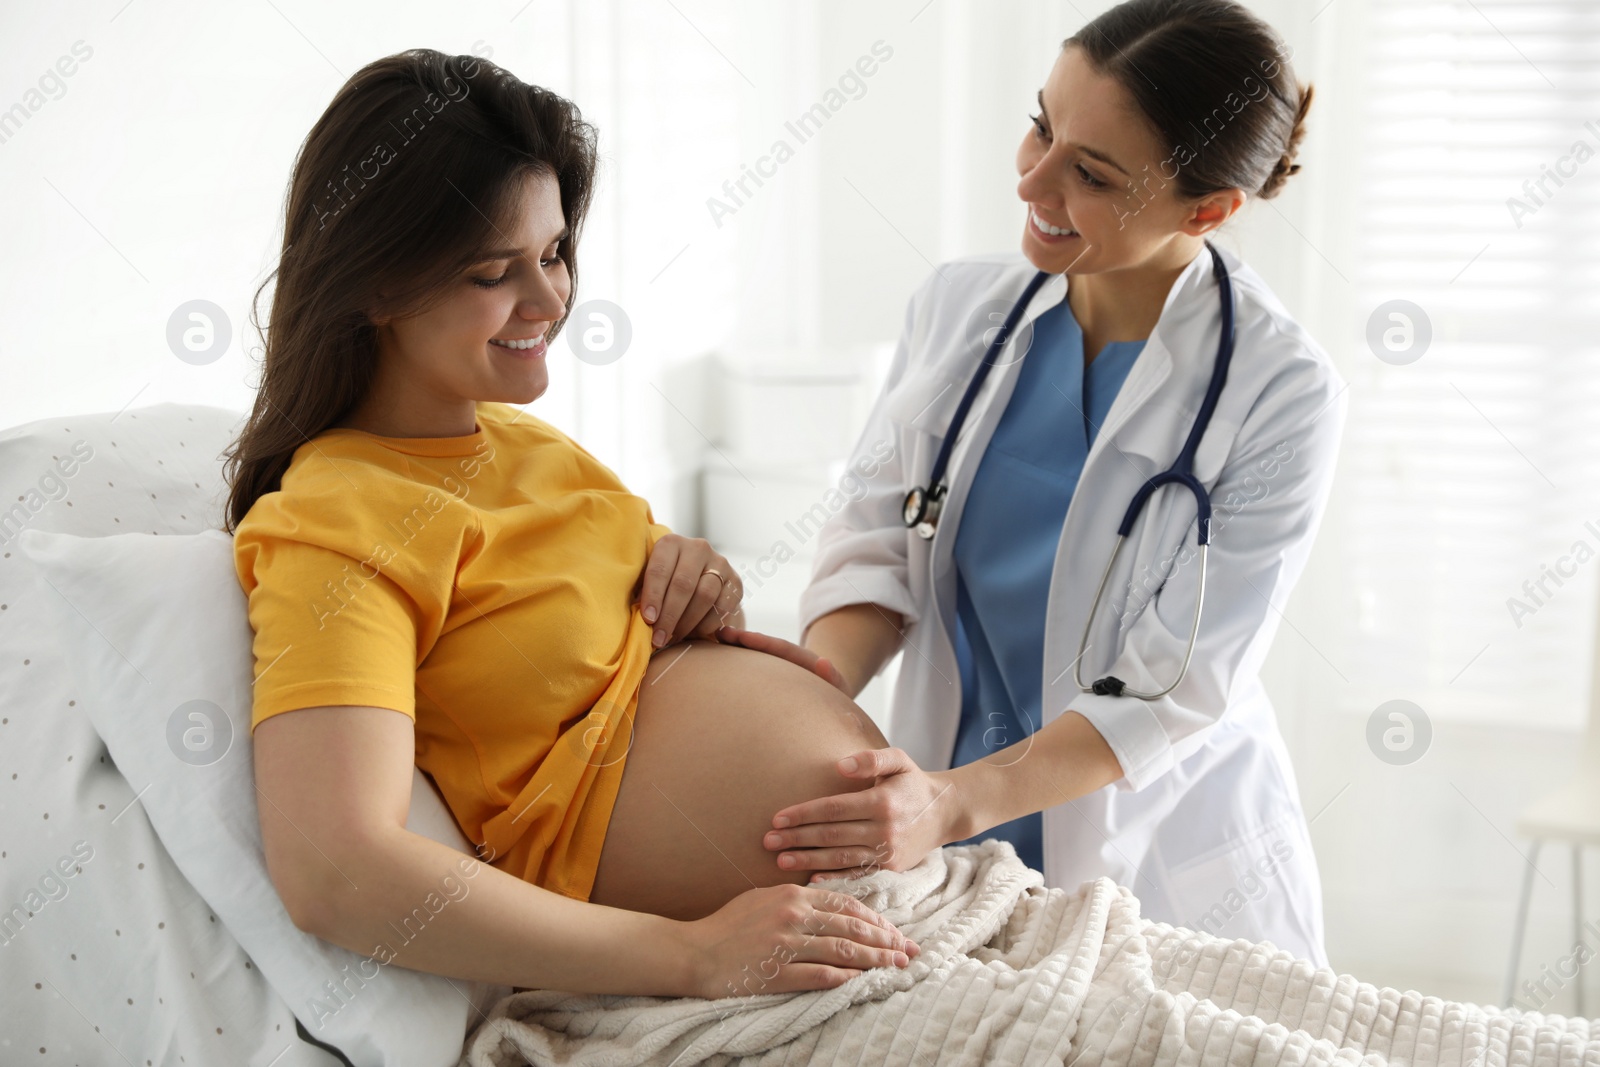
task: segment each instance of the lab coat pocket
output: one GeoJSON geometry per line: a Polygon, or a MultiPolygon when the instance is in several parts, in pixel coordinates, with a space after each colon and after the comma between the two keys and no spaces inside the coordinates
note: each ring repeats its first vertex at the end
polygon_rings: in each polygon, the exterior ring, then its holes
{"type": "Polygon", "coordinates": [[[1322,943],[1321,906],[1317,869],[1299,811],[1293,811],[1247,839],[1166,870],[1165,887],[1172,916],[1146,916],[1222,937],[1272,942],[1278,947],[1325,967],[1327,957],[1322,943]]]}
{"type": "MultiPolygon", "coordinates": [[[[1195,425],[1202,397],[1196,396],[1180,405],[1159,397],[1149,399],[1120,430],[1113,445],[1120,453],[1143,456],[1151,463],[1151,473],[1170,469],[1176,461],[1195,425]]],[[[1241,427],[1220,410],[1215,410],[1196,450],[1192,470],[1201,484],[1209,489],[1215,484],[1238,442],[1241,427]]]]}

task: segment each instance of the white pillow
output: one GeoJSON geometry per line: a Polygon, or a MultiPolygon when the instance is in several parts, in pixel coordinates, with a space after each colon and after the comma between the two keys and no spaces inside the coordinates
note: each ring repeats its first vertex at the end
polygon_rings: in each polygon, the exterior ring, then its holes
{"type": "MultiPolygon", "coordinates": [[[[27,530],[17,542],[55,594],[57,642],[69,651],[91,719],[176,863],[316,1040],[338,1047],[356,1066],[456,1064],[468,1031],[510,987],[467,982],[375,962],[299,930],[290,920],[268,876],[260,836],[249,743],[252,665],[247,603],[234,571],[231,536],[218,529],[181,537],[135,533],[89,538],[27,530]],[[354,991],[337,998],[328,983],[354,991]]],[[[425,777],[417,770],[409,827],[470,855],[470,845],[425,777]]]]}
{"type": "Polygon", "coordinates": [[[202,405],[161,405],[47,419],[0,431],[0,1063],[65,1063],[91,1067],[178,1063],[337,1067],[337,1058],[302,1039],[294,1013],[175,865],[86,713],[84,693],[52,622],[57,598],[15,543],[20,526],[92,536],[135,530],[190,534],[220,523],[221,452],[245,418],[240,412],[202,405]]]}

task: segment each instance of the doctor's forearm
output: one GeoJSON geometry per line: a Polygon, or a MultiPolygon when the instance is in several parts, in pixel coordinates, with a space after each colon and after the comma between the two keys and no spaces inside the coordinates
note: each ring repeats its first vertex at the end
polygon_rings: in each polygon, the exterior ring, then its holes
{"type": "Polygon", "coordinates": [[[855,604],[840,608],[815,620],[802,637],[803,646],[831,662],[845,679],[852,697],[858,695],[900,648],[903,638],[903,618],[901,614],[876,604],[855,604]]]}
{"type": "Polygon", "coordinates": [[[1124,773],[1114,753],[1097,729],[1081,714],[1069,710],[1031,736],[986,757],[946,771],[956,783],[962,820],[956,840],[978,834],[1000,824],[1084,796],[1120,779],[1124,773]]]}

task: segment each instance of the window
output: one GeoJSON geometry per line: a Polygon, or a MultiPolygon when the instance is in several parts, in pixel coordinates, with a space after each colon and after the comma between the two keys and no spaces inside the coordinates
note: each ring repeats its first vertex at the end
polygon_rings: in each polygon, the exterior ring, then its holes
{"type": "Polygon", "coordinates": [[[1586,721],[1600,548],[1600,78],[1600,6],[1583,0],[1545,2],[1381,0],[1367,9],[1365,145],[1351,169],[1357,262],[1351,275],[1359,321],[1374,312],[1397,345],[1411,328],[1432,338],[1414,363],[1380,343],[1373,353],[1357,338],[1345,367],[1353,394],[1340,468],[1341,521],[1324,532],[1357,603],[1330,626],[1329,662],[1352,683],[1340,689],[1339,707],[1365,712],[1392,696],[1415,700],[1433,717],[1576,729],[1586,721]],[[1423,313],[1390,317],[1381,308],[1397,298],[1414,303],[1423,313]]]}

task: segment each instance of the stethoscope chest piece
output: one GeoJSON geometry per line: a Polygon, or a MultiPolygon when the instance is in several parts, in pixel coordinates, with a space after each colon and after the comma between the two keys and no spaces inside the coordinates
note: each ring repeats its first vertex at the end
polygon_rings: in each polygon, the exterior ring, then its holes
{"type": "Polygon", "coordinates": [[[933,540],[948,489],[944,476],[956,440],[969,410],[988,373],[998,361],[998,356],[1034,295],[1051,275],[1039,270],[1029,282],[989,344],[984,357],[966,389],[952,417],[933,464],[927,487],[915,486],[907,493],[903,503],[903,523],[925,540],[933,540]]]}
{"type": "Polygon", "coordinates": [[[919,486],[912,488],[905,497],[903,508],[903,519],[906,526],[913,529],[923,540],[931,540],[935,535],[939,516],[942,509],[947,489],[946,485],[938,484],[930,490],[919,486]]]}

